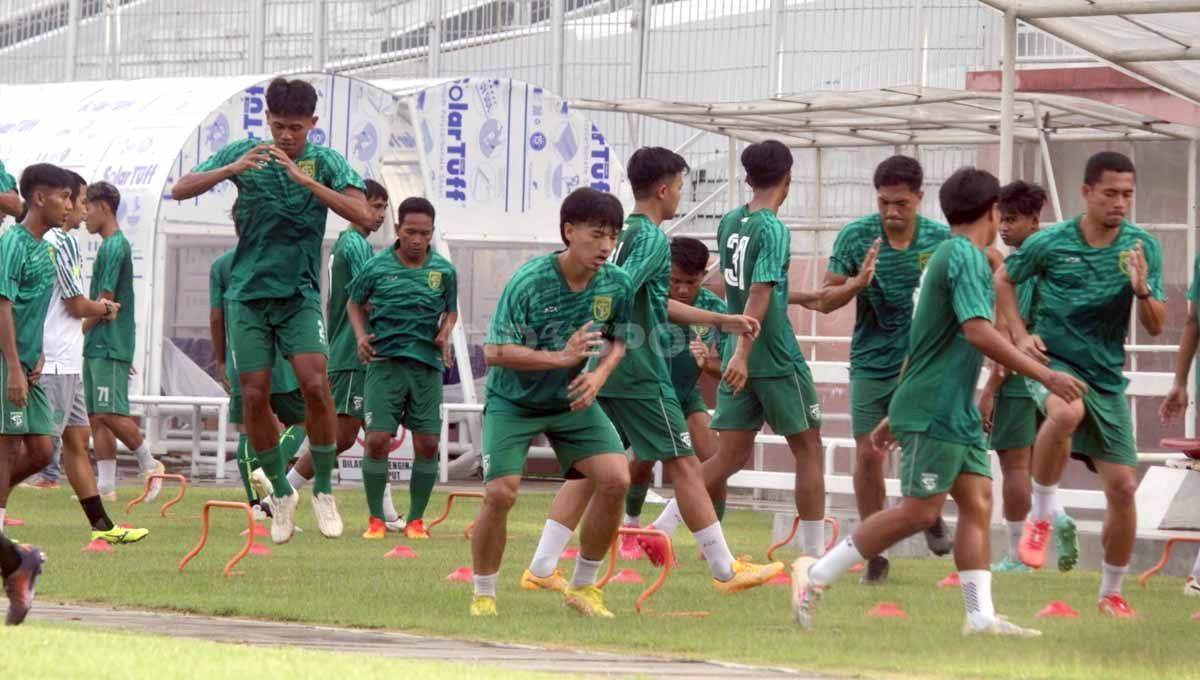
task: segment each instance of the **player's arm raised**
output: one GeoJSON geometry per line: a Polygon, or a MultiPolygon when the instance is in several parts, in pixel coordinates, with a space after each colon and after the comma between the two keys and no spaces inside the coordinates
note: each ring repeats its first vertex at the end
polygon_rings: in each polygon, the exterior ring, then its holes
{"type": "Polygon", "coordinates": [[[827,270],[822,286],[814,290],[798,290],[789,292],[789,304],[799,305],[808,309],[824,313],[830,313],[845,306],[870,284],[875,273],[877,257],[881,242],[877,237],[866,254],[855,275],[845,276],[827,270]]]}
{"type": "Polygon", "coordinates": [[[305,172],[285,153],[276,147],[272,146],[266,149],[273,159],[285,168],[291,180],[307,188],[329,209],[352,224],[369,224],[374,218],[363,191],[353,186],[345,188],[341,193],[323,184],[305,172]]]}
{"type": "Polygon", "coordinates": [[[208,191],[221,182],[232,178],[252,169],[262,168],[272,160],[267,150],[272,147],[268,144],[258,144],[233,161],[212,170],[192,172],[182,177],[172,186],[171,199],[179,201],[198,196],[208,191]]]}
{"type": "Polygon", "coordinates": [[[1156,337],[1164,331],[1166,310],[1161,291],[1161,257],[1155,248],[1156,261],[1150,262],[1140,239],[1128,259],[1128,268],[1131,286],[1137,301],[1137,309],[1138,317],[1143,327],[1150,335],[1156,337]],[[1154,277],[1158,277],[1155,285],[1154,277]]]}
{"type": "MultiPolygon", "coordinates": [[[[519,344],[485,344],[485,361],[488,366],[498,366],[519,371],[543,371],[574,367],[592,357],[599,356],[604,343],[601,331],[592,329],[593,322],[589,321],[573,333],[562,349],[557,351],[536,349],[519,344]]],[[[625,346],[622,341],[622,354],[625,346]]]]}

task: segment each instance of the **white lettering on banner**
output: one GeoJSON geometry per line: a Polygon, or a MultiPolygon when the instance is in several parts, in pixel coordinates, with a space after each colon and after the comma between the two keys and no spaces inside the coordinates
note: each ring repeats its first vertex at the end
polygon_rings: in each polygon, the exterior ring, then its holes
{"type": "Polygon", "coordinates": [[[243,101],[243,130],[247,132],[249,137],[259,138],[264,137],[265,125],[265,89],[260,86],[253,86],[245,90],[246,95],[243,101]]]}
{"type": "Polygon", "coordinates": [[[590,171],[591,181],[589,185],[592,189],[607,192],[612,192],[609,184],[610,150],[604,137],[594,123],[591,127],[591,139],[598,145],[590,151],[590,171]]]}
{"type": "Polygon", "coordinates": [[[445,153],[446,157],[445,198],[462,203],[467,200],[466,162],[466,143],[463,139],[464,114],[469,110],[469,104],[463,100],[464,90],[460,83],[467,81],[458,81],[448,88],[447,120],[445,153]]]}

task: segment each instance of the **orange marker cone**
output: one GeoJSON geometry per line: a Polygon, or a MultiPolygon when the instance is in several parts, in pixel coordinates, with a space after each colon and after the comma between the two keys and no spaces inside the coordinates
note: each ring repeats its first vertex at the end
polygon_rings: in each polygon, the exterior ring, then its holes
{"type": "Polygon", "coordinates": [[[1079,618],[1079,613],[1075,610],[1065,601],[1052,601],[1037,613],[1035,617],[1039,619],[1048,618],[1079,618]]]}
{"type": "Polygon", "coordinates": [[[271,549],[264,545],[256,543],[250,545],[249,554],[259,556],[270,556],[272,553],[271,549]]]}
{"type": "Polygon", "coordinates": [[[941,580],[937,584],[937,588],[956,588],[961,587],[961,581],[958,572],[953,572],[941,580]]]}
{"type": "Polygon", "coordinates": [[[792,582],[789,574],[788,574],[786,570],[781,572],[767,581],[766,585],[771,586],[790,586],[792,582]]]}
{"type": "Polygon", "coordinates": [[[25,526],[25,521],[21,519],[6,516],[3,520],[3,526],[25,526]]]}
{"type": "Polygon", "coordinates": [[[867,616],[871,618],[907,618],[907,614],[895,603],[887,602],[882,602],[877,605],[868,612],[867,616]]]}
{"type": "Polygon", "coordinates": [[[399,545],[384,555],[385,558],[414,559],[419,555],[410,547],[406,545],[399,545]]]}
{"type": "Polygon", "coordinates": [[[572,560],[577,558],[579,554],[579,548],[567,548],[560,554],[560,560],[572,560]]]}
{"type": "Polygon", "coordinates": [[[83,548],[81,552],[109,553],[114,551],[114,547],[102,539],[96,539],[91,541],[83,548]]]}
{"type": "Polygon", "coordinates": [[[619,583],[626,583],[639,584],[644,582],[643,577],[637,572],[631,569],[621,569],[612,580],[619,583]]]}
{"type": "MultiPolygon", "coordinates": [[[[270,536],[270,531],[265,527],[256,523],[254,526],[254,536],[259,537],[270,536]]],[[[249,533],[251,529],[245,529],[239,534],[245,538],[249,533]]]]}
{"type": "Polygon", "coordinates": [[[473,576],[472,568],[463,566],[457,569],[449,574],[446,578],[447,581],[455,583],[468,583],[472,582],[473,576]]]}
{"type": "Polygon", "coordinates": [[[865,564],[861,563],[858,563],[849,568],[849,573],[862,573],[865,569],[865,564]]]}

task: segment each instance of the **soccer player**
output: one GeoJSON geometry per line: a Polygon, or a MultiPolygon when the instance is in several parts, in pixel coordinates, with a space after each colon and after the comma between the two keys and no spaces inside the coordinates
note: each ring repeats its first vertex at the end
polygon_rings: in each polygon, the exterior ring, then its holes
{"type": "Polygon", "coordinates": [[[23,622],[32,606],[37,582],[40,576],[45,557],[41,549],[32,545],[20,545],[9,539],[0,532],[0,576],[3,580],[5,592],[9,602],[6,618],[6,625],[18,625],[23,622]]]}
{"type": "MultiPolygon", "coordinates": [[[[674,323],[671,341],[669,370],[675,395],[683,411],[689,436],[697,458],[703,463],[715,455],[719,444],[716,434],[709,429],[711,419],[698,383],[702,371],[720,379],[720,347],[723,335],[719,329],[703,324],[674,323]]],[[[725,302],[720,296],[703,287],[709,255],[707,247],[699,240],[686,237],[675,237],[671,241],[670,299],[692,307],[718,314],[727,314],[725,302]]],[[[653,461],[637,461],[631,467],[631,486],[627,495],[624,525],[628,527],[640,527],[639,516],[649,489],[653,471],[653,461]]],[[[642,553],[635,536],[626,536],[622,542],[621,553],[625,559],[638,559],[642,553]]],[[[723,485],[710,495],[718,520],[723,519],[725,508],[725,489],[723,485]]]]}
{"type": "Polygon", "coordinates": [[[370,223],[373,218],[364,196],[365,185],[343,156],[331,148],[307,143],[307,136],[316,123],[317,92],[306,81],[277,78],[267,87],[266,100],[273,145],[251,138],[230,143],[173,185],[172,198],[182,200],[200,195],[227,179],[238,188],[237,221],[245,228],[238,241],[226,297],[231,355],[243,392],[246,425],[253,451],[273,485],[272,541],[285,544],[293,536],[295,510],[299,497],[287,480],[286,463],[278,447],[280,432],[270,413],[271,374],[277,350],[293,364],[306,405],[306,430],[310,439],[314,470],[313,505],[321,533],[328,537],[340,535],[341,522],[332,493],[332,472],[335,464],[336,418],[327,369],[325,326],[320,307],[318,268],[329,209],[353,224],[370,223]]]}
{"type": "Polygon", "coordinates": [[[2,161],[0,161],[0,224],[3,223],[5,215],[10,215],[16,218],[20,216],[22,206],[21,199],[17,192],[17,185],[15,180],[12,176],[8,174],[2,161]]]}
{"type": "MultiPolygon", "coordinates": [[[[852,431],[856,442],[856,460],[853,473],[856,503],[861,521],[883,509],[886,495],[884,481],[886,456],[871,445],[870,434],[888,412],[908,350],[914,295],[923,269],[936,248],[950,236],[949,227],[918,214],[923,195],[923,169],[916,159],[898,154],[878,164],[874,175],[878,212],[847,224],[838,234],[824,282],[817,291],[795,291],[789,301],[827,314],[855,300],[856,318],[850,352],[850,403],[852,431]]],[[[946,526],[940,515],[925,534],[930,550],[938,555],[948,554],[952,547],[946,526]]],[[[861,578],[862,584],[879,585],[887,581],[890,565],[885,555],[873,556],[861,578]]]]}
{"type": "MultiPolygon", "coordinates": [[[[1019,549],[1024,523],[1031,506],[1031,488],[1030,465],[1033,444],[1041,418],[1023,376],[996,368],[980,396],[979,407],[984,428],[990,435],[990,447],[998,452],[1003,476],[1003,511],[1008,529],[1009,553],[991,566],[993,572],[1027,572],[1032,570],[1020,561],[1019,549]]],[[[1039,216],[1047,198],[1043,187],[1018,180],[1001,188],[999,204],[1001,218],[999,232],[1005,244],[1015,249],[1040,228],[1039,216]]],[[[1074,521],[1056,505],[1054,530],[1060,571],[1072,569],[1079,555],[1074,521]]],[[[1020,313],[1030,331],[1033,327],[1036,298],[1036,280],[1031,278],[1018,286],[1020,313]]],[[[1038,496],[1049,502],[1054,502],[1053,496],[1038,488],[1038,496]]]]}
{"type": "MultiPolygon", "coordinates": [[[[1176,359],[1175,380],[1160,408],[1159,414],[1164,423],[1180,418],[1186,411],[1188,403],[1187,385],[1190,372],[1200,340],[1200,323],[1197,318],[1200,313],[1200,254],[1193,263],[1193,277],[1188,293],[1188,314],[1176,359]]],[[[1192,597],[1200,597],[1200,553],[1198,553],[1190,574],[1186,577],[1184,585],[1184,595],[1192,597]]]]}
{"type": "MultiPolygon", "coordinates": [[[[636,202],[617,243],[612,260],[628,274],[633,284],[626,355],[599,392],[599,403],[627,447],[631,447],[637,463],[661,462],[673,481],[677,498],[651,527],[671,533],[682,522],[695,534],[719,591],[733,593],[761,585],[783,569],[781,562],[763,566],[735,558],[728,547],[694,452],[685,418],[672,386],[668,361],[673,328],[668,321],[724,326],[737,332],[756,333],[758,324],[750,319],[700,310],[669,299],[671,260],[669,241],[658,225],[675,215],[682,193],[683,176],[689,167],[681,156],[660,146],[637,149],[628,162],[628,174],[636,202]]],[[[591,480],[568,480],[556,495],[531,565],[522,578],[523,588],[561,590],[566,582],[553,567],[588,505],[593,486],[591,480]]],[[[661,540],[638,542],[654,564],[663,564],[667,554],[661,540]]]]}
{"type": "MultiPolygon", "coordinates": [[[[339,236],[332,251],[330,266],[331,273],[326,314],[330,342],[329,374],[337,418],[337,456],[352,447],[362,426],[366,367],[358,357],[355,336],[346,316],[349,282],[359,273],[374,254],[367,238],[381,227],[387,214],[389,198],[386,187],[368,178],[364,181],[366,198],[373,218],[369,223],[349,225],[339,236]]],[[[313,477],[312,458],[306,451],[288,474],[289,483],[298,491],[313,477]]],[[[390,483],[385,488],[383,497],[385,525],[389,531],[401,531],[405,526],[392,505],[390,483]]]]}
{"type": "Polygon", "coordinates": [[[422,517],[438,475],[438,450],[441,427],[442,379],[444,368],[452,363],[451,333],[457,320],[457,273],[451,262],[431,249],[435,216],[434,206],[425,198],[409,197],[399,205],[396,227],[397,239],[393,246],[370,259],[351,282],[348,294],[347,315],[356,337],[359,357],[367,363],[365,417],[367,437],[362,469],[370,517],[365,539],[382,539],[387,532],[383,503],[388,475],[388,456],[391,440],[400,424],[412,435],[414,459],[410,485],[411,504],[404,531],[409,539],[428,539],[422,517]]]}
{"type": "Polygon", "coordinates": [[[1090,388],[1082,401],[1073,403],[1029,386],[1045,418],[1034,442],[1032,472],[1036,485],[1033,506],[1023,532],[1020,549],[1021,560],[1033,569],[1042,567],[1056,509],[1052,499],[1068,458],[1073,453],[1089,458],[1100,477],[1107,503],[1104,527],[1103,577],[1099,593],[1099,610],[1105,615],[1129,619],[1135,615],[1121,594],[1121,583],[1130,561],[1136,535],[1137,456],[1132,418],[1124,392],[1127,381],[1122,373],[1125,362],[1124,344],[1132,302],[1137,297],[1137,317],[1151,337],[1162,333],[1165,316],[1161,249],[1156,238],[1125,219],[1135,194],[1135,169],[1128,157],[1116,152],[1098,152],[1087,161],[1082,190],[1085,213],[1030,236],[996,274],[998,306],[1017,345],[1033,356],[1083,380],[1090,388]],[[1016,285],[1037,277],[1036,335],[1030,334],[1020,313],[1016,285]]]}
{"type": "MultiPolygon", "coordinates": [[[[154,459],[129,409],[128,390],[136,339],[132,249],[116,221],[121,196],[113,184],[101,181],[88,186],[85,196],[86,221],[88,233],[100,235],[103,240],[93,265],[90,299],[120,303],[120,308],[114,320],[108,321],[100,317],[90,317],[83,322],[84,342],[84,388],[99,476],[99,489],[105,500],[116,501],[116,439],[136,455],[143,478],[166,471],[163,464],[154,459]]],[[[162,481],[155,479],[145,500],[153,501],[161,491],[162,481]]]]}
{"type": "Polygon", "coordinates": [[[60,227],[51,228],[43,238],[51,246],[56,275],[52,296],[44,325],[43,339],[44,361],[40,383],[46,394],[53,419],[53,446],[61,452],[66,475],[92,529],[91,538],[113,543],[133,543],[143,539],[150,533],[144,528],[124,528],[116,525],[106,512],[88,454],[89,422],[83,384],[84,345],[83,320],[98,317],[107,321],[115,321],[121,309],[121,303],[105,299],[92,300],[85,296],[81,277],[83,259],[73,231],[79,227],[84,217],[86,181],[76,173],[68,171],[72,180],[70,212],[60,227]]]}
{"type": "Polygon", "coordinates": [[[587,616],[612,617],[595,582],[598,569],[619,528],[622,502],[629,483],[628,465],[619,435],[595,399],[625,352],[625,332],[634,293],[629,275],[607,260],[615,249],[624,211],[616,197],[588,188],[578,188],[566,197],[560,208],[560,235],[567,249],[532,259],[520,267],[505,287],[491,321],[485,344],[485,359],[489,365],[482,451],[485,497],[471,534],[475,592],[470,611],[473,616],[496,616],[496,584],[507,536],[507,516],[517,497],[520,478],[531,441],[538,433],[548,436],[564,475],[591,479],[596,486],[581,531],[581,549],[570,585],[565,589],[565,604],[587,616]],[[583,372],[585,361],[600,356],[606,338],[612,343],[591,371],[583,372]]]}
{"type": "Polygon", "coordinates": [[[72,178],[65,170],[49,164],[40,163],[28,166],[21,174],[20,191],[25,210],[23,219],[0,235],[0,378],[6,388],[0,399],[0,531],[4,525],[7,501],[11,489],[45,466],[52,456],[53,419],[48,401],[39,381],[42,368],[43,326],[54,289],[55,266],[43,237],[52,228],[63,223],[70,211],[72,178]]]}
{"type": "Polygon", "coordinates": [[[955,561],[962,584],[966,616],[963,632],[1026,637],[1041,635],[1038,631],[1021,628],[994,613],[989,565],[991,498],[990,466],[974,392],[984,355],[1020,374],[1037,378],[1065,402],[1078,399],[1085,388],[1070,375],[1049,369],[1018,350],[992,324],[994,297],[991,270],[984,250],[996,239],[1000,185],[990,173],[966,166],[944,181],[938,196],[954,235],[935,250],[923,273],[912,323],[909,356],[887,416],[872,435],[874,446],[885,451],[900,445],[902,500],[898,506],[872,514],[857,530],[818,561],[806,555],[793,562],[793,605],[798,624],[811,629],[815,610],[823,591],[852,566],[927,527],[937,518],[948,496],[953,497],[959,510],[955,544],[955,561]]]}

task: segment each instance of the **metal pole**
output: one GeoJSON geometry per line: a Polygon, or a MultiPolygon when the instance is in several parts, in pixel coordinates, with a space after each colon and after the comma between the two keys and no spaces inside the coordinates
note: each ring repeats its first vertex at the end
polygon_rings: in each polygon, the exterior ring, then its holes
{"type": "Polygon", "coordinates": [[[76,73],[78,57],[78,32],[81,15],[81,0],[69,0],[68,7],[68,28],[64,75],[67,82],[76,80],[76,73]]]}
{"type": "Polygon", "coordinates": [[[313,49],[313,70],[320,72],[324,71],[326,60],[326,42],[327,23],[326,0],[313,0],[313,10],[314,25],[312,51],[313,49]]]}
{"type": "Polygon", "coordinates": [[[551,74],[551,90],[558,95],[563,95],[564,70],[565,8],[563,2],[551,2],[551,47],[552,51],[551,74]]]}
{"type": "Polygon", "coordinates": [[[913,84],[925,86],[924,72],[924,62],[925,42],[927,34],[923,19],[923,0],[914,0],[913,12],[914,34],[913,57],[913,84]]]}
{"type": "Polygon", "coordinates": [[[1015,127],[1015,73],[1017,30],[1017,16],[1015,10],[1010,9],[1004,14],[1002,52],[1002,79],[999,164],[998,168],[999,180],[1002,185],[1012,181],[1013,173],[1013,146],[1015,127]]]}
{"type": "Polygon", "coordinates": [[[114,45],[114,20],[112,0],[106,0],[104,6],[104,40],[105,50],[103,66],[102,70],[104,79],[108,80],[112,78],[112,68],[114,45]]]}
{"type": "Polygon", "coordinates": [[[441,44],[442,6],[441,0],[431,0],[429,4],[428,55],[427,62],[428,76],[432,78],[440,77],[440,52],[441,44]]]}
{"type": "Polygon", "coordinates": [[[248,34],[248,61],[247,65],[248,73],[256,74],[265,73],[265,48],[266,0],[252,0],[250,4],[250,26],[248,34]]]}
{"type": "Polygon", "coordinates": [[[775,97],[782,93],[782,48],[784,32],[783,28],[785,4],[784,0],[772,0],[769,17],[768,68],[768,84],[767,93],[768,97],[775,97]]]}
{"type": "Polygon", "coordinates": [[[728,139],[728,184],[727,188],[728,196],[728,206],[727,210],[733,210],[738,204],[739,184],[737,180],[737,168],[738,164],[737,153],[737,140],[731,136],[728,139]]]}
{"type": "Polygon", "coordinates": [[[633,19],[636,25],[634,56],[635,56],[634,71],[634,96],[641,98],[645,97],[645,73],[647,60],[646,55],[648,43],[648,29],[650,18],[650,11],[649,0],[639,0],[633,19]]]}
{"type": "Polygon", "coordinates": [[[1044,170],[1045,178],[1044,186],[1047,190],[1056,222],[1062,222],[1063,216],[1060,197],[1052,162],[1052,158],[1049,146],[1047,133],[1043,126],[1043,120],[1040,107],[1035,101],[1034,106],[1034,115],[1038,131],[1038,137],[1039,153],[1041,161],[1040,167],[1044,170]]]}
{"type": "MultiPolygon", "coordinates": [[[[1187,162],[1187,211],[1186,220],[1187,224],[1186,243],[1189,264],[1195,261],[1197,248],[1196,238],[1197,206],[1197,141],[1193,140],[1188,143],[1187,162]]],[[[1185,420],[1185,436],[1190,438],[1195,437],[1196,423],[1196,380],[1187,380],[1188,405],[1185,420]]]]}

